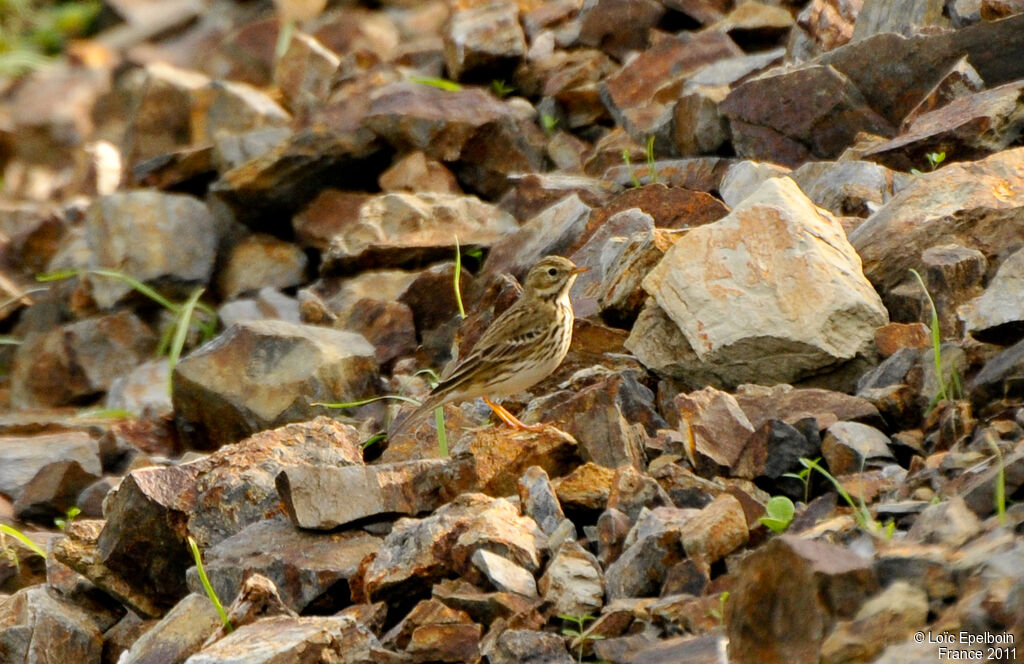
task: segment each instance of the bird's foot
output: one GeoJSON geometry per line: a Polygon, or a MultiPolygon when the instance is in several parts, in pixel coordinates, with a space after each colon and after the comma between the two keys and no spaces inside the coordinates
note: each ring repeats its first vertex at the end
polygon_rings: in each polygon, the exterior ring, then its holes
{"type": "Polygon", "coordinates": [[[522,422],[501,405],[493,402],[486,398],[483,399],[499,419],[512,428],[519,430],[524,430],[536,433],[544,430],[547,426],[543,424],[536,424],[530,425],[522,422]]]}

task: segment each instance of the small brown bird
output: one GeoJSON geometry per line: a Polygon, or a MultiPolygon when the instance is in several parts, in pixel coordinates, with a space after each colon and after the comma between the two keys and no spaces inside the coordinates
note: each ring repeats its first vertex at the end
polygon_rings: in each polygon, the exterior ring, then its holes
{"type": "Polygon", "coordinates": [[[574,318],[569,292],[578,275],[588,269],[560,256],[546,256],[531,268],[527,275],[522,296],[493,322],[472,349],[433,390],[423,404],[395,426],[389,435],[394,436],[406,429],[423,415],[448,402],[461,401],[482,397],[500,419],[513,428],[535,430],[539,428],[523,424],[504,408],[489,399],[512,395],[527,389],[549,376],[563,361],[570,347],[574,318]]]}

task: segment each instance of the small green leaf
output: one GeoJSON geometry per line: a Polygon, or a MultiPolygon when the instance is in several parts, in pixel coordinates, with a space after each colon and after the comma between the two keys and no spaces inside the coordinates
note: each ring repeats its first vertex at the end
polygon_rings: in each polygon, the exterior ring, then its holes
{"type": "Polygon", "coordinates": [[[434,77],[412,76],[408,79],[414,83],[425,85],[448,91],[459,91],[463,88],[458,83],[450,80],[434,77]]]}

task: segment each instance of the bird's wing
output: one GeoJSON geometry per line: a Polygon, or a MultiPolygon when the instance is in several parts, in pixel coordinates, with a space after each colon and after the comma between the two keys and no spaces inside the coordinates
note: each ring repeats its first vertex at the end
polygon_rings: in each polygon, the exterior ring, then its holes
{"type": "Polygon", "coordinates": [[[538,325],[535,315],[528,315],[528,309],[514,305],[493,322],[474,346],[469,354],[457,364],[435,389],[437,391],[455,386],[486,364],[499,364],[522,354],[522,349],[538,342],[544,331],[543,327],[538,325]]]}

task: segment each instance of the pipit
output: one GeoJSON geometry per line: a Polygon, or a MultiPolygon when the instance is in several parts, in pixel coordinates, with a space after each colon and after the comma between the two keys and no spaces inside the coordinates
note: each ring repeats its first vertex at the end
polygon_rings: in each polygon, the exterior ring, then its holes
{"type": "Polygon", "coordinates": [[[551,374],[563,361],[570,347],[574,318],[569,292],[578,275],[588,269],[575,266],[571,260],[557,256],[549,256],[542,259],[528,271],[522,296],[490,325],[466,357],[458,362],[417,409],[394,427],[389,435],[394,436],[403,431],[423,415],[448,402],[461,401],[482,397],[500,419],[513,428],[535,430],[541,427],[525,425],[503,407],[490,399],[516,394],[531,387],[551,374]]]}

